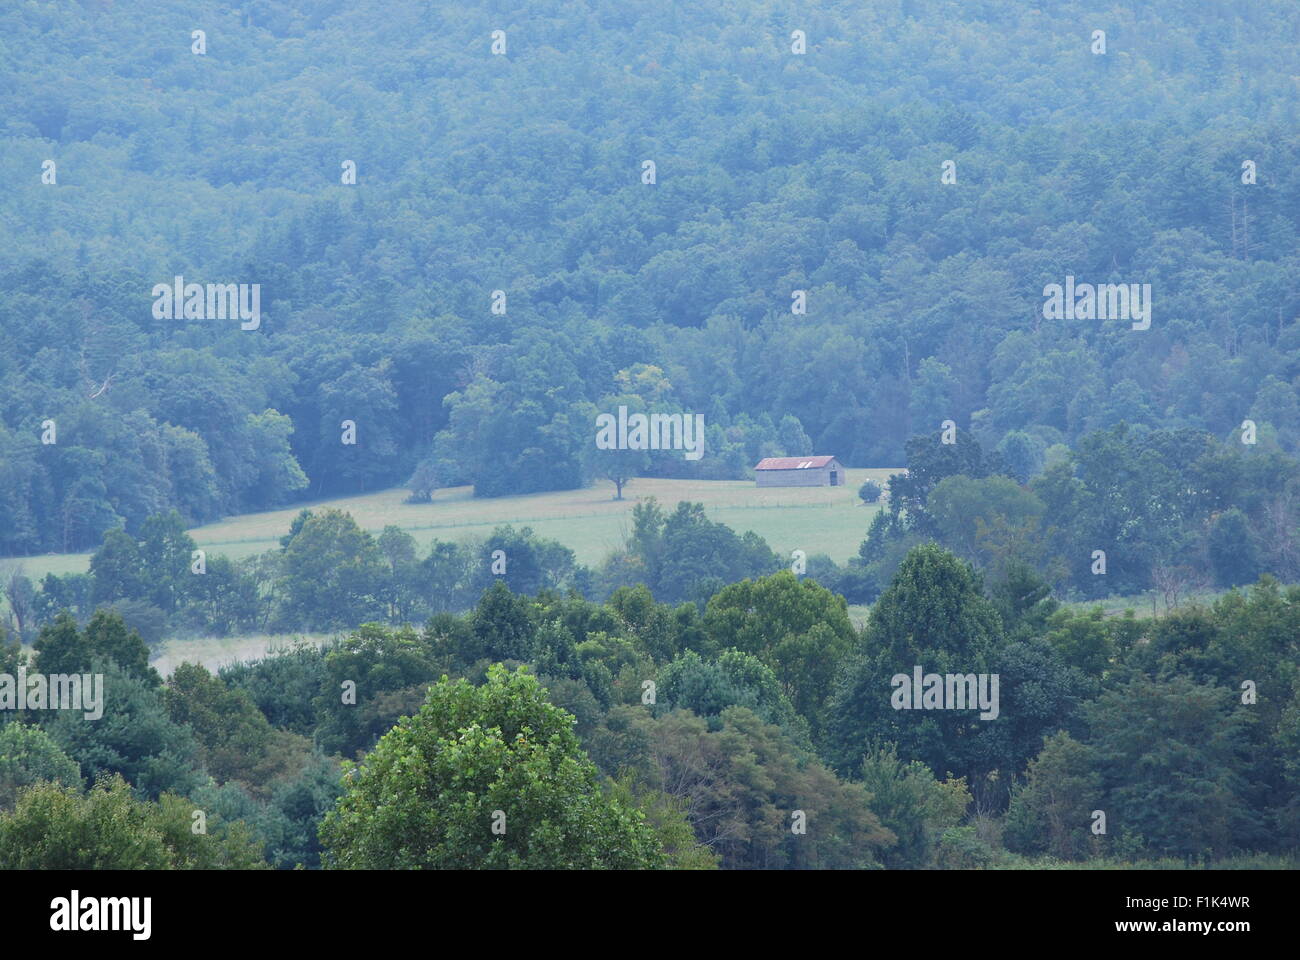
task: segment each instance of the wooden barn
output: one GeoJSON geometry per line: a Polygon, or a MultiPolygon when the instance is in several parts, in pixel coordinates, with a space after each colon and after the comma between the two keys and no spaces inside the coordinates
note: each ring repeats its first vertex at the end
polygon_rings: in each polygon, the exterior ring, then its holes
{"type": "Polygon", "coordinates": [[[755,467],[756,485],[760,487],[793,486],[831,486],[844,485],[846,481],[844,469],[833,456],[810,456],[806,457],[783,457],[762,459],[755,467]]]}

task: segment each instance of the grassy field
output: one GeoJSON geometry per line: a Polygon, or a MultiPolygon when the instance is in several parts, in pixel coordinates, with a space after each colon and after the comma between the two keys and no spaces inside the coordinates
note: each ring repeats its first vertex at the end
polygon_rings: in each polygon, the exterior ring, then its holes
{"type": "MultiPolygon", "coordinates": [[[[704,481],[636,479],[626,487],[624,501],[612,500],[612,484],[602,482],[585,489],[498,498],[474,498],[470,487],[446,488],[435,493],[431,504],[406,504],[407,490],[396,488],[371,494],[311,502],[281,510],[242,515],[189,530],[196,543],[210,553],[239,558],[277,547],[299,509],[332,507],[349,512],[363,528],[377,534],[389,523],[410,532],[424,549],[435,539],[458,541],[488,534],[498,525],[530,526],[539,536],[555,539],[574,550],[579,562],[593,565],[621,546],[632,525],[632,509],[638,499],[654,496],[671,511],[681,499],[704,504],[708,517],[742,532],[753,529],[783,556],[798,548],[810,554],[824,553],[841,563],[855,554],[878,507],[862,505],[855,492],[867,478],[882,483],[901,468],[847,469],[845,486],[806,488],[757,488],[752,481],[704,481]]],[[[9,560],[22,563],[26,576],[37,579],[48,573],[84,572],[88,567],[89,554],[46,554],[9,560]]]]}
{"type": "MultiPolygon", "coordinates": [[[[1101,607],[1105,617],[1121,616],[1131,608],[1138,617],[1161,616],[1168,612],[1163,596],[1152,591],[1139,594],[1107,597],[1099,600],[1081,601],[1064,604],[1080,610],[1089,610],[1095,607],[1101,607]]],[[[1180,608],[1196,605],[1209,606],[1230,592],[1227,588],[1209,588],[1190,591],[1178,596],[1176,606],[1180,608]]],[[[1248,588],[1240,587],[1243,592],[1248,588]]]]}
{"type": "Polygon", "coordinates": [[[169,676],[175,667],[183,662],[200,663],[214,673],[222,667],[239,662],[259,659],[270,653],[302,644],[320,645],[333,637],[329,634],[251,634],[224,638],[172,638],[165,641],[155,650],[150,662],[164,677],[169,676]]]}
{"type": "MultiPolygon", "coordinates": [[[[754,530],[784,557],[795,549],[827,554],[840,564],[855,554],[878,507],[860,504],[856,490],[868,478],[883,484],[898,468],[847,469],[845,486],[809,488],[756,488],[752,481],[700,481],[639,479],[626,486],[624,501],[614,501],[608,482],[585,489],[500,498],[475,499],[469,486],[438,490],[430,504],[405,504],[406,489],[303,503],[288,509],[244,515],[190,529],[190,535],[210,553],[240,558],[275,548],[300,508],[336,508],[349,512],[363,528],[377,534],[390,523],[410,532],[424,550],[433,539],[456,541],[489,534],[498,525],[529,526],[539,535],[557,540],[574,550],[580,562],[594,565],[622,544],[632,525],[632,508],[638,500],[654,496],[670,510],[681,500],[703,503],[708,516],[739,531],[754,530]]],[[[260,657],[267,651],[299,642],[321,643],[326,635],[260,635],[168,640],[156,651],[154,663],[165,675],[183,659],[200,662],[212,669],[232,662],[260,657]]],[[[27,576],[37,580],[47,572],[79,572],[88,569],[89,553],[47,555],[3,560],[0,565],[21,563],[27,576]]],[[[1152,614],[1150,593],[1075,604],[1084,609],[1100,604],[1110,617],[1132,607],[1140,616],[1152,614]]],[[[857,627],[866,623],[869,607],[851,604],[848,615],[857,627]]],[[[1204,591],[1182,601],[1210,602],[1225,591],[1204,591]]]]}

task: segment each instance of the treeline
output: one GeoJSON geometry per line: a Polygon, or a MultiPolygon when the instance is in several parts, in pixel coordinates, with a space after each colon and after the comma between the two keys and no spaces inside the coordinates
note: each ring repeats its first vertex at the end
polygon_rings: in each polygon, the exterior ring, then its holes
{"type": "Polygon", "coordinates": [[[391,524],[376,536],[362,529],[349,514],[333,509],[300,511],[276,549],[238,561],[199,550],[176,511],[148,518],[136,537],[119,528],[110,530],[91,558],[88,573],[48,574],[36,584],[22,572],[21,562],[8,565],[0,582],[13,635],[28,642],[62,610],[83,622],[100,608],[113,608],[152,645],[172,635],[345,629],[360,622],[420,623],[434,613],[467,611],[495,580],[522,594],[554,589],[602,599],[621,586],[646,584],[665,600],[704,603],[726,584],[773,572],[783,565],[779,557],[752,531],[742,535],[706,517],[702,505],[682,502],[670,513],[651,498],[634,505],[634,528],[625,545],[594,570],[576,562],[573,551],[556,541],[536,536],[530,528],[499,527],[488,536],[456,543],[436,540],[423,552],[412,535],[391,524]]]}
{"type": "Polygon", "coordinates": [[[808,15],[808,54],[792,55],[785,11],[729,2],[673,12],[611,0],[518,14],[505,56],[490,55],[491,17],[481,11],[363,0],[303,14],[292,3],[266,0],[239,14],[209,0],[195,5],[212,47],[196,57],[168,14],[143,3],[71,7],[57,18],[22,4],[0,12],[11,55],[0,68],[0,129],[13,147],[0,161],[10,238],[0,262],[0,554],[90,549],[115,525],[137,534],[147,517],[174,507],[191,523],[316,496],[410,484],[414,493],[469,481],[482,496],[574,487],[606,465],[592,462],[593,415],[622,401],[705,416],[707,454],[698,462],[665,455],[633,468],[702,477],[739,477],[763,455],[824,453],[853,466],[900,463],[906,439],[950,418],[989,449],[1066,447],[1118,423],[1227,438],[1247,419],[1289,454],[1300,450],[1297,356],[1300,349],[1300,159],[1292,62],[1275,41],[1298,25],[1295,5],[1277,0],[1220,10],[1168,0],[1111,19],[1107,56],[1090,54],[1078,4],[1062,3],[1026,19],[1014,4],[936,1],[836,6],[808,15]],[[179,274],[194,282],[260,283],[264,317],[255,332],[228,321],[154,319],[149,291],[179,274]],[[1089,283],[1151,283],[1153,324],[1043,318],[1042,289],[1069,274],[1089,283]],[[339,182],[344,160],[357,163],[356,185],[339,182]],[[41,183],[42,162],[54,158],[58,182],[41,183]],[[941,184],[941,162],[952,159],[958,181],[941,184]],[[656,162],[655,183],[641,183],[644,160],[656,162]],[[341,443],[344,420],[356,425],[356,444],[341,443]],[[792,313],[794,291],[806,292],[806,313],[792,313]]]}
{"type": "Polygon", "coordinates": [[[1300,591],[1269,580],[1157,619],[1059,607],[1031,574],[1012,589],[989,587],[972,567],[933,543],[909,551],[861,630],[853,628],[843,598],[787,571],[725,586],[704,605],[659,603],[645,586],[619,588],[604,604],[546,589],[529,598],[495,582],[468,614],[437,613],[421,629],[368,624],[323,647],[306,645],[217,672],[185,663],[163,681],[148,665],[146,643],[113,612],[99,611],[82,629],[64,613],[42,628],[32,651],[5,645],[0,671],[102,672],[106,678],[105,715],[92,722],[76,711],[0,710],[0,866],[121,866],[118,838],[78,832],[112,810],[137,810],[129,821],[150,838],[146,865],[405,867],[461,866],[824,868],[1016,867],[1086,860],[1260,863],[1294,856],[1299,843],[1300,591]],[[999,676],[999,704],[989,720],[974,709],[898,710],[894,677],[925,671],[999,676]],[[203,842],[180,835],[180,811],[202,811],[209,831],[203,842]],[[361,761],[346,777],[339,761],[361,761]]]}
{"type": "MultiPolygon", "coordinates": [[[[1270,444],[1220,440],[1195,430],[1168,431],[1122,425],[1085,435],[1074,450],[1010,443],[990,452],[967,433],[913,437],[907,444],[908,471],[890,478],[888,506],[874,514],[857,555],[841,566],[823,553],[807,557],[804,573],[856,604],[876,601],[909,549],[932,539],[973,564],[999,586],[1036,571],[1057,598],[1153,595],[1169,609],[1197,592],[1248,584],[1269,573],[1286,584],[1300,581],[1300,462],[1270,444]]],[[[466,611],[495,579],[524,594],[552,588],[600,601],[620,587],[644,584],[662,601],[704,604],[726,585],[777,571],[789,564],[752,531],[741,534],[707,518],[702,505],[680,502],[671,513],[650,497],[634,505],[628,541],[594,569],[577,563],[572,550],[525,528],[500,527],[488,536],[458,543],[435,541],[423,552],[410,534],[393,525],[372,536],[339,510],[301,511],[277,549],[239,561],[216,555],[196,562],[196,546],[176,511],[147,519],[136,535],[112,528],[91,558],[89,574],[50,574],[33,584],[14,563],[0,579],[14,633],[28,640],[61,609],[71,610],[82,622],[96,609],[110,604],[153,644],[168,634],[343,629],[360,622],[419,623],[433,613],[466,611]]]]}
{"type": "Polygon", "coordinates": [[[1040,571],[1056,595],[1089,598],[1157,592],[1169,608],[1196,591],[1251,583],[1267,572],[1287,583],[1300,582],[1300,461],[1267,443],[1243,443],[1240,435],[1224,442],[1197,430],[1153,429],[1124,423],[1083,436],[1074,449],[1034,447],[1031,443],[1009,443],[992,452],[965,433],[945,444],[943,433],[912,438],[907,445],[908,473],[891,477],[888,509],[875,514],[845,583],[871,600],[910,548],[933,538],[1003,583],[1025,568],[1040,571]]]}

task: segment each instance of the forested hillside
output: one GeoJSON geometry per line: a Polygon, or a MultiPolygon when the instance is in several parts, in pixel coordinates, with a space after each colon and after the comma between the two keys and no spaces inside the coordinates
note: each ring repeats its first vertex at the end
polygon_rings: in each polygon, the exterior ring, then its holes
{"type": "Polygon", "coordinates": [[[1013,446],[1032,473],[1050,448],[1123,421],[1141,428],[1193,428],[1225,439],[1251,418],[1264,445],[1297,452],[1300,275],[1296,44],[1300,10],[1282,0],[1227,6],[1169,0],[1128,11],[1071,3],[826,2],[813,9],[774,3],[539,2],[526,5],[259,0],[251,4],[25,3],[0,10],[0,109],[5,243],[0,272],[0,552],[93,549],[107,529],[175,507],[191,523],[331,492],[472,482],[481,495],[564,488],[589,478],[590,415],[620,400],[705,415],[708,455],[696,463],[660,453],[638,468],[659,475],[739,477],[764,454],[833,453],[851,467],[902,462],[905,441],[950,419],[989,449],[1013,446]],[[1042,289],[1071,275],[1095,283],[1151,283],[1151,329],[1110,320],[1045,320],[1042,289]],[[234,320],[156,319],[151,290],[179,275],[187,282],[261,284],[261,325],[246,331],[234,320]],[[344,419],[358,425],[355,445],[339,443],[344,419]],[[45,420],[57,423],[57,444],[41,444],[45,420]],[[1093,53],[1092,30],[1105,29],[1106,54],[1093,53]],[[806,291],[806,313],[792,313],[793,291],[806,291]],[[805,32],[806,54],[792,53],[792,31],[805,32]],[[492,30],[504,30],[505,53],[494,56],[492,30]]]}

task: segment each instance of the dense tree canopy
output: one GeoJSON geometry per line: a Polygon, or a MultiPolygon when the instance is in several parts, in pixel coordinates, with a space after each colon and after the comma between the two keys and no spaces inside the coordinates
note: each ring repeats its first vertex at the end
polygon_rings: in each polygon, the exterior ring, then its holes
{"type": "Polygon", "coordinates": [[[461,680],[434,684],[418,714],[401,722],[385,735],[350,782],[337,808],[322,823],[328,864],[356,868],[641,868],[661,865],[655,836],[637,812],[602,792],[596,769],[582,753],[567,714],[546,701],[536,680],[523,672],[511,674],[498,666],[489,672],[487,683],[478,689],[461,680]]]}
{"type": "Polygon", "coordinates": [[[911,461],[907,443],[949,421],[1003,457],[1018,481],[1037,472],[1048,450],[1120,423],[1229,437],[1251,418],[1263,443],[1296,454],[1300,186],[1292,61],[1284,43],[1300,13],[1281,0],[1220,9],[1174,0],[1108,13],[1108,55],[1092,55],[1077,2],[1026,11],[1016,4],[921,0],[881,5],[836,4],[803,17],[808,54],[792,55],[788,11],[748,0],[686,10],[608,0],[543,4],[512,15],[505,56],[491,56],[492,14],[376,0],[313,7],[268,0],[239,11],[205,0],[192,13],[209,38],[203,57],[156,5],[11,6],[0,17],[9,55],[0,94],[9,236],[0,271],[0,553],[92,548],[115,525],[136,534],[147,517],[173,507],[190,522],[283,504],[303,494],[369,490],[421,476],[415,488],[473,482],[481,496],[571,487],[610,469],[590,461],[593,414],[619,398],[705,416],[707,455],[697,462],[664,450],[630,466],[659,476],[738,477],[762,455],[831,452],[851,466],[911,461]],[[1151,283],[1153,326],[1044,317],[1043,288],[1070,275],[1095,283],[1151,283]],[[149,291],[179,275],[193,282],[260,283],[262,318],[251,332],[232,321],[155,318],[149,291]],[[41,183],[41,163],[56,160],[57,182],[41,183]],[[44,420],[57,423],[57,443],[41,443],[44,420]],[[792,291],[806,292],[806,313],[791,313],[792,291]]]}

